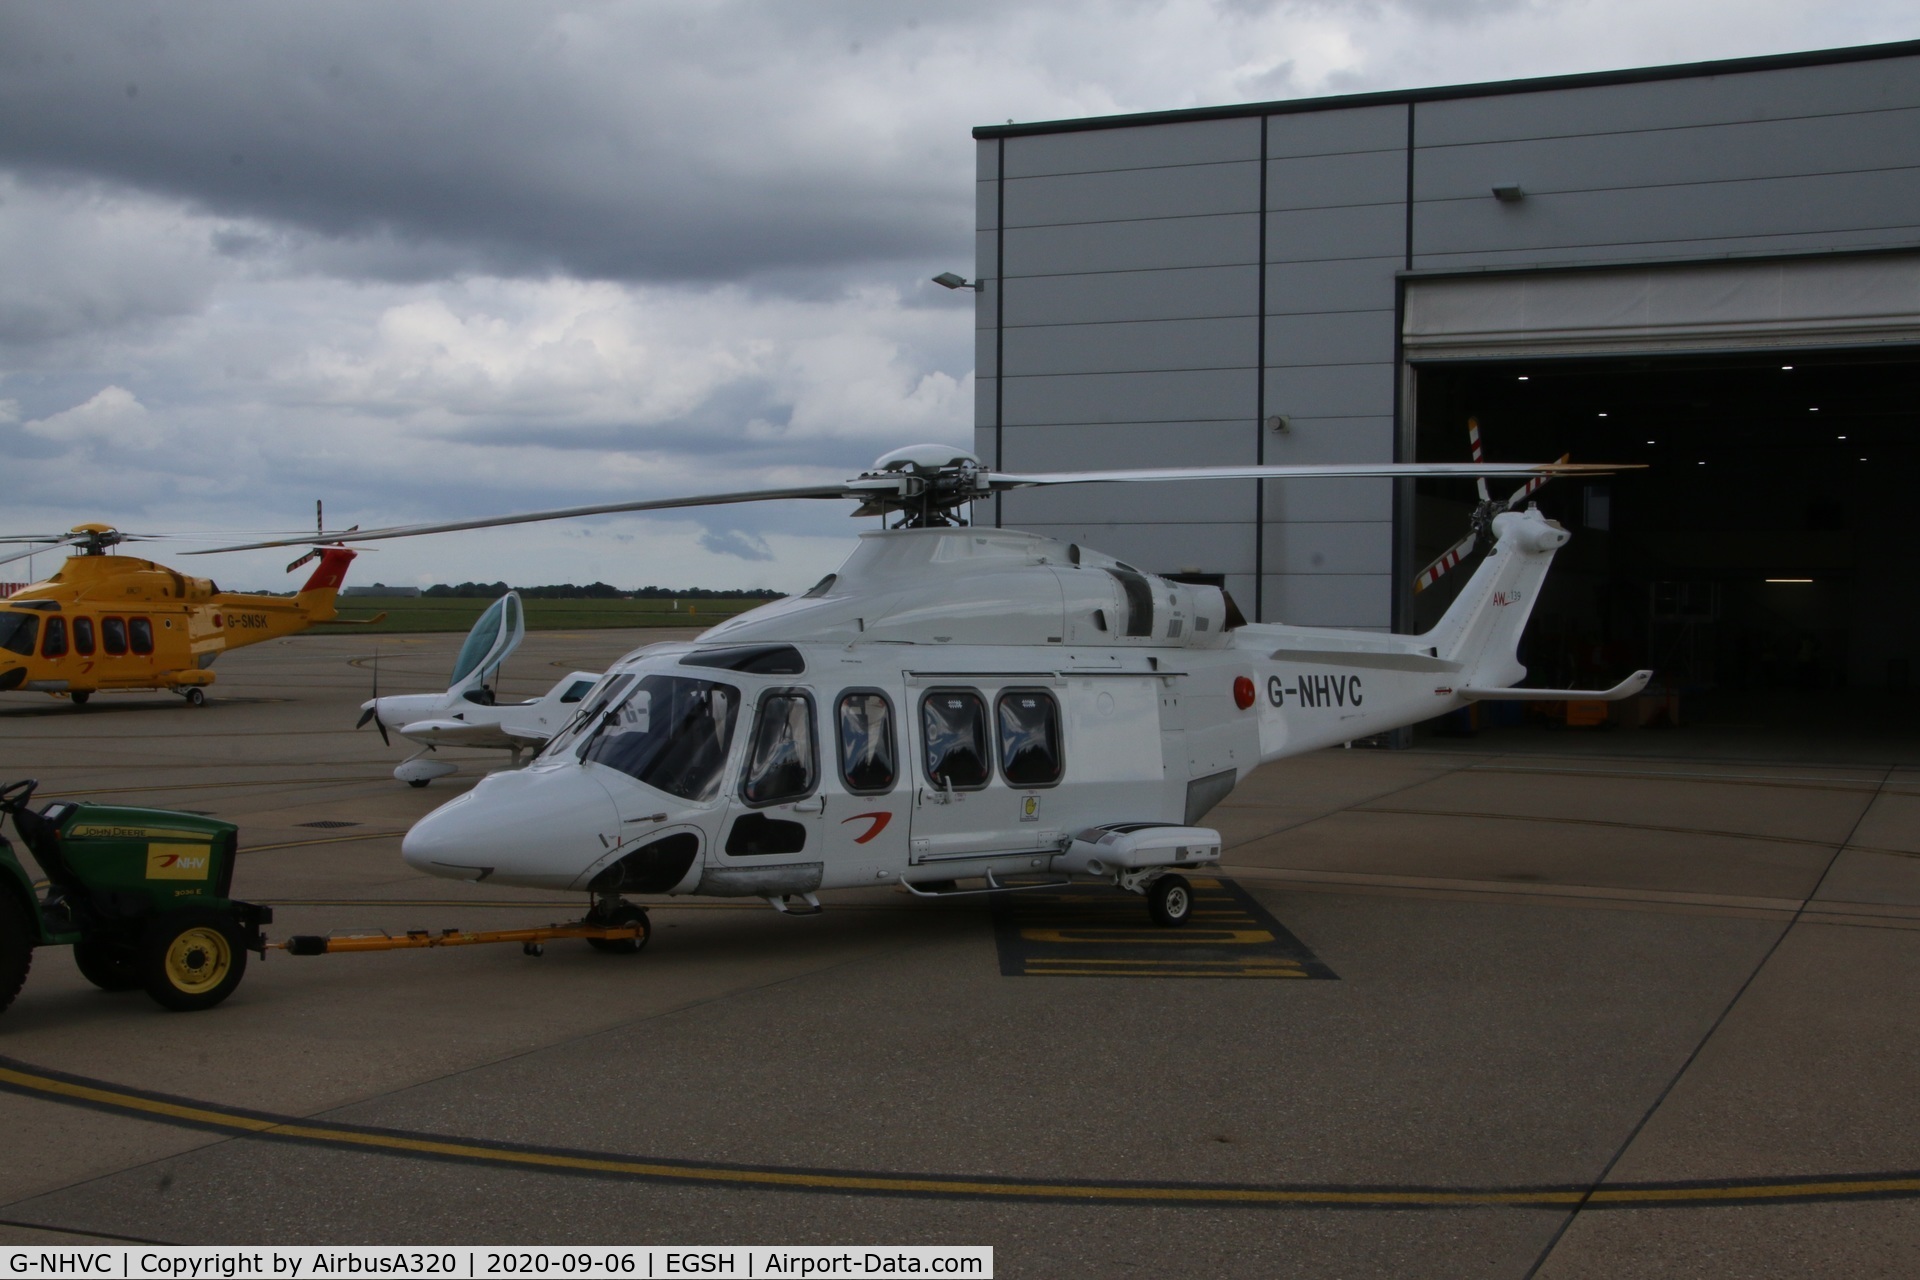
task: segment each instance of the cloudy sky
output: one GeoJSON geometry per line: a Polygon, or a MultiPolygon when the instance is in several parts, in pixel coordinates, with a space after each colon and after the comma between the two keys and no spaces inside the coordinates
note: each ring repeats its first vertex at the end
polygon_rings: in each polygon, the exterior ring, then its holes
{"type": "MultiPolygon", "coordinates": [[[[330,524],[382,524],[842,478],[899,443],[971,438],[971,299],[927,282],[939,270],[972,271],[973,126],[1565,73],[1853,45],[1920,36],[1910,0],[1056,0],[1046,3],[795,0],[566,4],[527,0],[279,5],[11,0],[0,17],[0,533],[65,528],[85,519],[150,530],[302,528],[324,498],[330,524]]],[[[835,504],[733,508],[664,520],[630,516],[385,544],[351,580],[803,587],[839,562],[855,526],[835,504]]],[[[288,553],[198,560],[228,586],[280,588],[288,553]]]]}

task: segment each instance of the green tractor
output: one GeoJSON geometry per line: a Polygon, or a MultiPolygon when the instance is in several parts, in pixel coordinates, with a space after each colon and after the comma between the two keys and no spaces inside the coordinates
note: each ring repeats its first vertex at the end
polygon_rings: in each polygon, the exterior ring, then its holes
{"type": "Polygon", "coordinates": [[[41,897],[11,845],[0,831],[0,1011],[6,1010],[24,983],[36,946],[73,945],[78,970],[95,985],[110,992],[143,988],[163,1007],[184,1012],[212,1008],[232,993],[244,976],[248,949],[264,954],[263,925],[272,922],[272,909],[228,898],[237,853],[237,828],[230,823],[168,810],[55,802],[36,812],[28,806],[38,782],[25,780],[0,788],[0,814],[12,818],[14,828],[46,876],[47,892],[41,897]]]}

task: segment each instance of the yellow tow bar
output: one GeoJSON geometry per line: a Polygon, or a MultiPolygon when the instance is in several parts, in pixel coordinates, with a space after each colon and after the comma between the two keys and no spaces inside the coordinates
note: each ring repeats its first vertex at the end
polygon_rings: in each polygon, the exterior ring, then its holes
{"type": "Polygon", "coordinates": [[[267,942],[266,948],[283,950],[292,955],[310,955],[476,945],[519,942],[528,954],[538,955],[547,940],[578,939],[644,943],[648,931],[646,925],[597,926],[578,923],[536,928],[484,931],[449,929],[438,932],[410,930],[400,936],[387,933],[347,935],[293,935],[283,942],[267,942]]]}

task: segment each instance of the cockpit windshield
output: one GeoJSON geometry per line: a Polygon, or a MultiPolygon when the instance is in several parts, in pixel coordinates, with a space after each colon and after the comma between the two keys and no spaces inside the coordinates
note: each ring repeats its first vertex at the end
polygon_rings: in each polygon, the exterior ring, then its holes
{"type": "Polygon", "coordinates": [[[613,703],[587,728],[578,751],[581,759],[613,767],[649,786],[686,800],[705,801],[717,796],[740,703],[739,691],[733,686],[698,679],[654,674],[642,677],[620,702],[613,703]]]}
{"type": "Polygon", "coordinates": [[[32,656],[38,631],[39,619],[35,614],[22,612],[0,610],[0,648],[24,655],[32,656]]]}
{"type": "Polygon", "coordinates": [[[540,759],[555,759],[572,749],[582,735],[592,732],[613,702],[633,683],[634,676],[630,674],[612,674],[602,678],[579,700],[579,707],[540,753],[540,759]]]}

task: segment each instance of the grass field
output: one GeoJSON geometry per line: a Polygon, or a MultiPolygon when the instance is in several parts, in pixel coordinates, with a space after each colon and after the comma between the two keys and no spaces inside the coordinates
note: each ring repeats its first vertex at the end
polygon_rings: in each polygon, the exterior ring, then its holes
{"type": "MultiPolygon", "coordinates": [[[[610,628],[709,626],[764,602],[753,600],[681,600],[676,612],[672,600],[596,599],[553,600],[523,599],[528,630],[563,630],[610,628]]],[[[340,598],[336,606],[341,619],[367,619],[383,612],[389,615],[381,623],[353,628],[360,632],[462,632],[468,630],[492,600],[473,598],[429,598],[356,596],[340,598]]]]}

